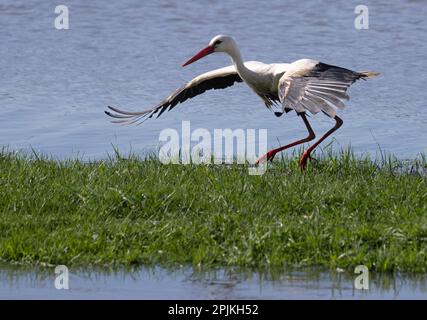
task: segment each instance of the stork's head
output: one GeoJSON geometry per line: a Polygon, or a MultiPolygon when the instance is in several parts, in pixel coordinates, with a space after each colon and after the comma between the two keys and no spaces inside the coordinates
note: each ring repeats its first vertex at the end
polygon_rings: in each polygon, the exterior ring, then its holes
{"type": "Polygon", "coordinates": [[[221,52],[230,53],[236,46],[235,42],[234,41],[231,37],[223,35],[217,35],[210,41],[208,46],[203,49],[185,63],[184,62],[183,67],[192,63],[212,53],[217,52],[221,52]]]}

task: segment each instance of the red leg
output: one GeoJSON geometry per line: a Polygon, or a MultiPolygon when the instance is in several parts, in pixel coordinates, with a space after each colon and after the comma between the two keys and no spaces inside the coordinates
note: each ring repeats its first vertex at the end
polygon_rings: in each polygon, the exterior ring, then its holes
{"type": "Polygon", "coordinates": [[[343,123],[342,119],[337,116],[334,117],[334,118],[336,122],[335,126],[327,132],[317,141],[304,152],[301,158],[299,163],[302,170],[304,170],[307,164],[307,160],[311,158],[311,152],[324,140],[335,131],[339,128],[340,128],[343,123]]]}
{"type": "Polygon", "coordinates": [[[307,128],[309,135],[305,138],[294,142],[289,144],[269,151],[257,160],[256,163],[257,164],[261,163],[265,161],[269,161],[273,160],[276,154],[284,150],[292,147],[312,140],[315,139],[315,134],[310,125],[307,118],[305,113],[303,112],[304,113],[300,113],[297,115],[301,116],[307,128]]]}

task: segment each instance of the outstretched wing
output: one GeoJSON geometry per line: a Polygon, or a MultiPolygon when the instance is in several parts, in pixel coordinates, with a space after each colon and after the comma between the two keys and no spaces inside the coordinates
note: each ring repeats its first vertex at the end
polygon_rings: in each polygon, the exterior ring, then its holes
{"type": "Polygon", "coordinates": [[[112,111],[105,111],[106,115],[118,119],[111,122],[118,123],[129,124],[146,120],[144,119],[152,118],[156,113],[158,118],[164,111],[173,109],[176,105],[203,93],[208,90],[215,89],[223,89],[232,85],[236,82],[241,82],[243,81],[237,72],[234,66],[223,67],[200,75],[175,91],[157,105],[152,108],[137,112],[124,111],[112,106],[107,107],[112,111]]]}
{"type": "Polygon", "coordinates": [[[302,112],[309,111],[314,114],[322,111],[332,118],[336,116],[336,108],[341,109],[345,108],[345,104],[341,101],[350,99],[346,92],[349,86],[357,80],[375,76],[379,74],[372,72],[356,72],[343,68],[322,63],[314,60],[306,59],[302,59],[291,64],[288,70],[284,73],[279,82],[278,88],[279,96],[283,110],[293,109],[297,112],[302,112]]]}

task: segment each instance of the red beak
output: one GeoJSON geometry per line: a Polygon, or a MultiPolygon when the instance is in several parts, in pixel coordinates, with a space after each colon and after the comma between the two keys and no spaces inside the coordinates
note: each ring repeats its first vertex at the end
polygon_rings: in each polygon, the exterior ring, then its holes
{"type": "Polygon", "coordinates": [[[182,65],[182,67],[184,67],[206,56],[214,52],[214,51],[213,47],[209,46],[207,46],[207,47],[203,49],[190,59],[187,62],[182,65]]]}

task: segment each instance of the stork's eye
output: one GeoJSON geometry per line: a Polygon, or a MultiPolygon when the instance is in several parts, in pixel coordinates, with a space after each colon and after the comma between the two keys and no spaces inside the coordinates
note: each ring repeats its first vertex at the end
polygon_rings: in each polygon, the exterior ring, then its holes
{"type": "Polygon", "coordinates": [[[214,46],[217,46],[223,42],[221,40],[217,40],[216,42],[215,40],[214,46]]]}

